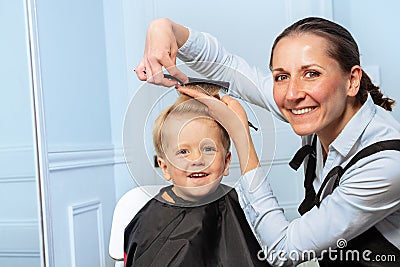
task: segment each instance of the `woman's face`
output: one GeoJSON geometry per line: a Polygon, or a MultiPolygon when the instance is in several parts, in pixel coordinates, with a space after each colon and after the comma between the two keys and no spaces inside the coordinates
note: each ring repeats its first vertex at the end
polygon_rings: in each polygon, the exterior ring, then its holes
{"type": "Polygon", "coordinates": [[[348,96],[353,96],[354,92],[350,90],[351,78],[351,74],[344,73],[337,61],[327,55],[328,42],[323,38],[313,34],[302,34],[282,38],[277,44],[273,52],[272,71],[274,82],[274,98],[280,110],[289,122],[296,133],[303,136],[308,134],[317,133],[320,138],[324,138],[332,142],[337,136],[356,111],[349,106],[348,96]]]}

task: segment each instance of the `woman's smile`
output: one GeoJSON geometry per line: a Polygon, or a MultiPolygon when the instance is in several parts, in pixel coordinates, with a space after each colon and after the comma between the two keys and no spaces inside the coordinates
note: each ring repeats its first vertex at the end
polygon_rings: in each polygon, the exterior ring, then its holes
{"type": "Polygon", "coordinates": [[[315,109],[315,107],[309,107],[305,108],[300,108],[294,109],[290,109],[292,113],[296,115],[300,115],[307,114],[315,109]]]}

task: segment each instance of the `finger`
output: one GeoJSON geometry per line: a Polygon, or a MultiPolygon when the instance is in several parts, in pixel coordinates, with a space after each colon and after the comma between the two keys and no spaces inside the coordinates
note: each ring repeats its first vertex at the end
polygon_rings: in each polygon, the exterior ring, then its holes
{"type": "Polygon", "coordinates": [[[179,85],[176,87],[178,91],[185,94],[197,99],[207,105],[207,100],[216,100],[216,98],[205,93],[200,91],[188,88],[184,86],[179,86],[179,85]]]}
{"type": "Polygon", "coordinates": [[[227,96],[222,97],[221,100],[223,102],[239,117],[244,124],[244,125],[248,125],[247,116],[247,114],[240,102],[235,99],[231,97],[226,95],[227,96]]]}
{"type": "MultiPolygon", "coordinates": [[[[148,81],[148,82],[156,84],[157,82],[157,80],[152,77],[151,74],[152,73],[151,68],[146,68],[146,66],[144,63],[145,60],[143,59],[141,63],[134,69],[134,71],[139,79],[139,80],[144,81],[148,81]]],[[[168,87],[176,86],[179,83],[175,80],[173,80],[167,79],[163,77],[163,73],[159,73],[162,75],[162,82],[158,85],[162,85],[168,87]]]]}
{"type": "Polygon", "coordinates": [[[139,80],[144,81],[148,80],[147,79],[146,75],[146,71],[145,71],[146,69],[144,61],[145,61],[143,58],[142,60],[139,64],[134,70],[136,74],[139,79],[139,80]]]}
{"type": "Polygon", "coordinates": [[[164,85],[164,77],[163,73],[162,68],[158,68],[158,66],[155,68],[151,68],[150,72],[152,76],[148,77],[148,81],[154,84],[159,85],[164,85]]]}
{"type": "Polygon", "coordinates": [[[231,96],[226,95],[222,97],[221,100],[223,102],[229,107],[234,110],[243,110],[243,108],[239,101],[238,100],[231,97],[231,96]]]}
{"type": "MultiPolygon", "coordinates": [[[[146,60],[146,67],[145,69],[146,81],[150,83],[154,84],[153,74],[153,70],[151,66],[151,62],[150,64],[149,60],[146,60]]],[[[160,69],[161,71],[161,67],[160,65],[160,69]]]]}
{"type": "Polygon", "coordinates": [[[175,79],[164,78],[162,82],[162,85],[165,86],[169,87],[176,86],[174,87],[179,86],[179,82],[175,79]]]}
{"type": "Polygon", "coordinates": [[[157,56],[153,56],[155,57],[149,57],[148,60],[148,67],[149,71],[148,76],[148,82],[159,85],[163,85],[162,83],[164,79],[163,74],[162,67],[164,66],[165,58],[157,56]]]}
{"type": "Polygon", "coordinates": [[[176,43],[173,43],[170,48],[169,54],[164,63],[164,67],[166,68],[167,72],[178,79],[184,83],[187,83],[188,81],[188,77],[182,72],[177,68],[176,63],[176,59],[178,52],[178,47],[176,43]]]}
{"type": "Polygon", "coordinates": [[[150,83],[167,87],[177,86],[178,85],[178,81],[174,79],[169,79],[164,77],[164,72],[162,71],[157,72],[159,73],[155,73],[151,71],[148,72],[152,74],[147,75],[147,81],[150,83]],[[153,74],[154,75],[150,76],[149,75],[153,74]]]}
{"type": "Polygon", "coordinates": [[[168,73],[170,74],[181,81],[181,82],[186,83],[189,81],[188,77],[182,72],[181,72],[175,64],[174,62],[169,62],[168,64],[164,65],[168,73]]]}
{"type": "Polygon", "coordinates": [[[164,65],[164,66],[166,70],[169,74],[177,79],[178,80],[173,79],[164,78],[162,82],[160,82],[164,85],[168,84],[169,87],[171,83],[171,81],[175,81],[174,85],[178,85],[179,83],[177,80],[183,83],[187,83],[189,79],[188,78],[185,74],[178,69],[176,65],[176,58],[170,58],[168,59],[167,59],[164,65]]]}
{"type": "Polygon", "coordinates": [[[238,103],[238,101],[237,100],[233,98],[228,95],[226,95],[222,97],[221,100],[223,102],[228,105],[231,105],[236,102],[238,103]]]}
{"type": "Polygon", "coordinates": [[[147,81],[153,84],[166,86],[168,87],[173,86],[177,84],[177,81],[169,80],[171,79],[164,78],[164,74],[162,70],[163,65],[166,68],[172,65],[171,60],[167,55],[169,54],[165,52],[163,56],[156,56],[149,58],[148,62],[148,66],[147,81]]]}

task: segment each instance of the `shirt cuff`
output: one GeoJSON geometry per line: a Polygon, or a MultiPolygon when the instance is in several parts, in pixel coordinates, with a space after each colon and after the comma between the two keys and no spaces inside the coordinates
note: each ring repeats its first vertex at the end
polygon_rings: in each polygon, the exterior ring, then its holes
{"type": "Polygon", "coordinates": [[[283,209],[279,206],[275,196],[274,196],[270,185],[267,179],[266,171],[261,168],[257,168],[247,173],[240,178],[239,183],[236,188],[238,192],[239,197],[239,201],[244,211],[246,216],[254,229],[256,230],[259,224],[263,217],[272,211],[278,210],[283,212],[283,209]]]}
{"type": "Polygon", "coordinates": [[[250,194],[257,192],[264,183],[264,182],[268,183],[266,180],[267,176],[265,171],[262,167],[258,167],[244,174],[241,178],[239,182],[243,189],[250,194]]]}
{"type": "Polygon", "coordinates": [[[189,30],[189,36],[187,40],[178,50],[178,58],[185,62],[195,61],[196,60],[196,56],[198,56],[203,48],[203,45],[199,45],[199,44],[203,44],[205,42],[205,38],[202,33],[196,30],[190,28],[186,28],[189,30]]]}
{"type": "Polygon", "coordinates": [[[178,49],[178,53],[180,54],[184,54],[190,49],[190,45],[193,43],[193,39],[195,39],[196,32],[191,29],[192,28],[187,28],[189,32],[189,36],[185,43],[178,49]]]}

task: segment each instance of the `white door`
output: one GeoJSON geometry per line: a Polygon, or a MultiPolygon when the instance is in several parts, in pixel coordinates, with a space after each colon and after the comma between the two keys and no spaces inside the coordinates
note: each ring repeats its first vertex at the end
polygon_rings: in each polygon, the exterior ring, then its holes
{"type": "Polygon", "coordinates": [[[33,19],[31,28],[35,73],[36,77],[35,88],[39,103],[36,108],[40,115],[38,119],[41,127],[41,150],[43,158],[44,176],[42,183],[44,200],[45,227],[46,266],[64,267],[99,267],[112,266],[112,261],[108,254],[108,244],[112,214],[115,202],[114,177],[114,148],[112,140],[108,83],[106,41],[103,1],[66,1],[28,0],[30,4],[29,12],[33,19]]]}

